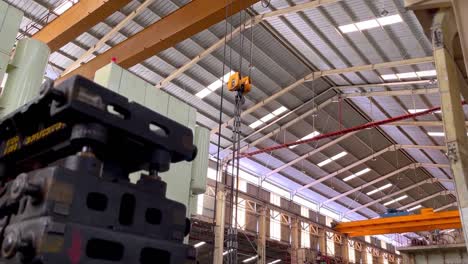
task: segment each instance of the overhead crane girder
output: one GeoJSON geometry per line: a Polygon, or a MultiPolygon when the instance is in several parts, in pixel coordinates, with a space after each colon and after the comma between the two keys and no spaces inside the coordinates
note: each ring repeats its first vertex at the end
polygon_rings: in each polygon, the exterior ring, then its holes
{"type": "Polygon", "coordinates": [[[422,209],[420,214],[417,214],[405,216],[387,217],[383,218],[340,223],[334,227],[339,232],[346,234],[352,237],[360,236],[384,234],[400,233],[422,231],[428,231],[442,229],[461,228],[461,222],[458,210],[443,212],[434,212],[432,208],[425,209],[422,209]]]}

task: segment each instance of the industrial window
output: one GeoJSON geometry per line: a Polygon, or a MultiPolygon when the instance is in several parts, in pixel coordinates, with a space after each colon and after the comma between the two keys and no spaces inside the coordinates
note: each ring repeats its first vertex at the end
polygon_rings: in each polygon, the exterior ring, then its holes
{"type": "Polygon", "coordinates": [[[351,247],[352,243],[350,240],[350,243],[348,245],[348,256],[349,262],[353,263],[356,262],[355,251],[355,249],[352,245],[351,247]]]}
{"type": "Polygon", "coordinates": [[[366,256],[367,264],[373,264],[373,257],[372,253],[368,252],[366,252],[366,256]]]}
{"type": "Polygon", "coordinates": [[[307,207],[301,206],[301,216],[308,218],[309,218],[309,209],[307,207]]]}
{"type": "Polygon", "coordinates": [[[308,200],[305,199],[297,195],[296,194],[293,198],[293,201],[302,206],[312,210],[317,211],[317,204],[308,200]]]}
{"type": "MultiPolygon", "coordinates": [[[[237,215],[237,227],[243,230],[245,229],[246,221],[246,202],[243,198],[238,198],[237,215]]],[[[240,181],[239,179],[239,191],[243,192],[247,192],[247,182],[241,179],[240,181]]],[[[233,215],[233,222],[235,222],[235,215],[233,215]]]]}
{"type": "MultiPolygon", "coordinates": [[[[335,248],[334,237],[334,233],[332,232],[326,232],[327,241],[326,239],[327,252],[326,253],[331,256],[334,256],[335,254],[335,248]]],[[[326,219],[326,226],[331,227],[331,223],[333,222],[333,218],[327,216],[326,219]]]]}
{"type": "Polygon", "coordinates": [[[201,194],[197,196],[197,213],[198,215],[202,215],[203,214],[204,202],[204,194],[201,194]]]}
{"type": "Polygon", "coordinates": [[[302,222],[301,223],[301,248],[310,248],[310,226],[308,223],[302,222]]]}
{"type": "MultiPolygon", "coordinates": [[[[274,210],[270,210],[270,238],[279,241],[281,238],[281,214],[278,212],[274,210]]],[[[272,193],[270,193],[270,203],[274,204],[275,205],[280,206],[281,197],[279,195],[272,193]]]]}

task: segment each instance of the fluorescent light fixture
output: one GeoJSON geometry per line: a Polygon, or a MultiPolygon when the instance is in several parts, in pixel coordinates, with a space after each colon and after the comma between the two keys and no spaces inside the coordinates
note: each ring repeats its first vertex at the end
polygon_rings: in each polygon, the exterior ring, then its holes
{"type": "Polygon", "coordinates": [[[402,195],[404,196],[401,196],[388,202],[384,203],[384,206],[387,206],[396,202],[398,202],[407,198],[409,196],[405,195],[402,195]]]}
{"type": "Polygon", "coordinates": [[[270,114],[268,114],[260,119],[262,122],[267,122],[275,117],[271,112],[270,114]]]}
{"type": "Polygon", "coordinates": [[[194,245],[195,248],[198,248],[206,244],[206,242],[204,241],[202,241],[194,245]]]}
{"type": "Polygon", "coordinates": [[[403,20],[399,14],[394,15],[381,17],[377,19],[378,23],[382,26],[384,26],[398,23],[403,22],[403,20]]]}
{"type": "MultiPolygon", "coordinates": [[[[313,132],[307,135],[296,141],[296,142],[299,141],[306,140],[317,136],[320,135],[320,132],[316,131],[313,132]]],[[[298,146],[299,145],[293,145],[295,146],[291,146],[288,148],[292,149],[298,146]]]]}
{"type": "Polygon", "coordinates": [[[437,74],[436,70],[429,70],[427,71],[420,71],[416,72],[417,76],[420,77],[430,77],[437,76],[437,74]]]}
{"type": "Polygon", "coordinates": [[[332,157],[321,162],[317,164],[318,167],[322,167],[338,159],[347,155],[347,152],[343,151],[344,152],[339,153],[332,157]]]}
{"type": "Polygon", "coordinates": [[[396,74],[398,78],[402,79],[407,78],[416,78],[418,77],[416,73],[417,72],[409,72],[405,73],[398,73],[396,74]]]}
{"type": "Polygon", "coordinates": [[[390,183],[385,185],[384,185],[374,190],[367,193],[368,197],[370,195],[372,195],[378,192],[386,189],[392,186],[392,184],[390,183]]]}
{"type": "Polygon", "coordinates": [[[381,75],[382,79],[387,80],[394,80],[398,79],[397,75],[395,74],[384,74],[386,75],[381,75]]]}
{"type": "Polygon", "coordinates": [[[272,115],[278,116],[287,111],[288,109],[286,107],[282,106],[271,113],[274,114],[272,115]]]}
{"type": "Polygon", "coordinates": [[[356,23],[355,24],[358,29],[362,31],[363,30],[379,27],[380,26],[376,19],[372,19],[370,20],[364,21],[356,23]]]}
{"type": "Polygon", "coordinates": [[[371,169],[367,168],[366,168],[362,170],[343,179],[344,182],[345,180],[345,182],[360,176],[371,171],[371,169]]]}
{"type": "Polygon", "coordinates": [[[276,259],[278,260],[275,260],[271,262],[267,263],[268,264],[274,264],[278,263],[282,261],[281,259],[276,259]]]}
{"type": "Polygon", "coordinates": [[[436,137],[444,137],[445,135],[445,133],[443,132],[429,132],[427,133],[429,136],[436,137]]]}
{"type": "Polygon", "coordinates": [[[349,24],[347,25],[339,26],[340,31],[343,33],[348,33],[358,31],[358,29],[355,24],[349,24]]]}
{"type": "Polygon", "coordinates": [[[258,255],[251,257],[246,259],[241,262],[246,263],[247,263],[252,261],[256,259],[258,256],[258,255]]]}
{"type": "Polygon", "coordinates": [[[213,91],[211,91],[207,88],[204,89],[196,94],[196,96],[200,98],[201,99],[205,97],[211,93],[213,91]]]}
{"type": "Polygon", "coordinates": [[[259,120],[258,120],[253,123],[249,125],[252,129],[254,129],[264,124],[263,123],[263,122],[259,120]]]}
{"type": "Polygon", "coordinates": [[[413,211],[418,209],[422,207],[422,205],[419,205],[415,206],[407,210],[408,211],[413,211]]]}

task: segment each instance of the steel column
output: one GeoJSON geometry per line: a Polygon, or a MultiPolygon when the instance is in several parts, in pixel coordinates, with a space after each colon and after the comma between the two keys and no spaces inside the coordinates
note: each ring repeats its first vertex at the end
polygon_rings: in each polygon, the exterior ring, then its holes
{"type": "Polygon", "coordinates": [[[257,260],[257,264],[266,264],[266,231],[267,225],[266,220],[268,209],[264,206],[260,207],[260,211],[261,211],[258,217],[258,228],[257,249],[257,253],[258,257],[257,260]]]}
{"type": "Polygon", "coordinates": [[[213,264],[223,264],[224,240],[225,218],[225,212],[226,192],[223,190],[218,190],[218,192],[216,195],[215,222],[214,233],[214,247],[213,260],[213,264]]]}
{"type": "Polygon", "coordinates": [[[436,15],[434,20],[433,35],[434,57],[438,76],[445,134],[448,153],[451,169],[455,182],[460,214],[464,231],[465,241],[468,241],[468,146],[465,123],[465,117],[461,103],[461,92],[462,86],[460,82],[459,70],[452,56],[454,46],[452,42],[456,33],[454,32],[453,13],[448,9],[442,9],[436,15]]]}

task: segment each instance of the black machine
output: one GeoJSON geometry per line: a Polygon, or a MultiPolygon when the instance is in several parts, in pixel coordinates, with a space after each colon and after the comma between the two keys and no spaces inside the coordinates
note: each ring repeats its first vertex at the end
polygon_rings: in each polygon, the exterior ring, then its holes
{"type": "Polygon", "coordinates": [[[11,264],[23,263],[38,264],[109,264],[113,263],[144,264],[184,264],[195,263],[195,248],[183,244],[183,240],[190,230],[190,223],[186,216],[186,206],[165,198],[166,186],[157,173],[169,170],[170,164],[182,161],[192,161],[196,155],[192,131],[186,127],[125,98],[82,77],[74,76],[54,88],[50,82],[42,86],[40,96],[0,121],[0,178],[2,182],[0,193],[0,263],[11,264]],[[147,171],[135,185],[129,182],[129,173],[147,171]]]}

